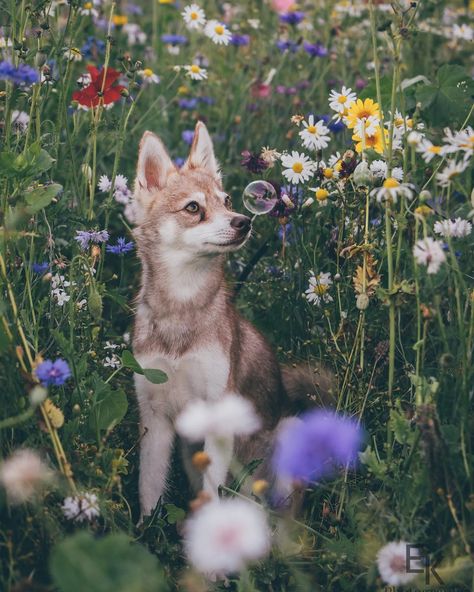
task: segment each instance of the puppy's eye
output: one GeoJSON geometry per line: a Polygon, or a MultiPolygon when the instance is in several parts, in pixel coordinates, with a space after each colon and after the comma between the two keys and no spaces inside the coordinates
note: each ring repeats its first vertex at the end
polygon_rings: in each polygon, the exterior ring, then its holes
{"type": "Polygon", "coordinates": [[[188,212],[192,213],[196,213],[199,212],[200,207],[198,203],[194,201],[193,201],[188,204],[187,204],[185,208],[188,212]]]}
{"type": "Polygon", "coordinates": [[[232,201],[230,196],[226,196],[225,199],[225,207],[229,209],[230,210],[232,210],[232,201]]]}

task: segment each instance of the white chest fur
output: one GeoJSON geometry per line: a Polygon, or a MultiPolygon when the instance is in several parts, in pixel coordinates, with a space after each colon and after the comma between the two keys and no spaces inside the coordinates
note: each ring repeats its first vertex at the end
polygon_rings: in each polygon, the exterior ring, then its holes
{"type": "Polygon", "coordinates": [[[193,350],[178,358],[170,358],[159,353],[142,355],[136,355],[137,360],[143,368],[163,370],[168,376],[168,381],[161,385],[155,385],[146,380],[143,376],[136,375],[136,391],[141,406],[150,406],[153,411],[166,414],[169,418],[174,418],[190,400],[202,399],[215,400],[220,398],[226,390],[229,376],[230,365],[229,358],[218,344],[209,348],[193,350]]]}

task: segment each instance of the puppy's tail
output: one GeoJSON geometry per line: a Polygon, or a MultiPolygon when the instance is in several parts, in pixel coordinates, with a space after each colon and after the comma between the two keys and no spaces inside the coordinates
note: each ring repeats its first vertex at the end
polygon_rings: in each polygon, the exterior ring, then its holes
{"type": "Polygon", "coordinates": [[[283,383],[291,403],[293,413],[297,413],[315,407],[333,407],[335,404],[335,389],[336,383],[334,375],[326,368],[318,364],[310,362],[283,366],[281,370],[282,374],[283,383]]]}

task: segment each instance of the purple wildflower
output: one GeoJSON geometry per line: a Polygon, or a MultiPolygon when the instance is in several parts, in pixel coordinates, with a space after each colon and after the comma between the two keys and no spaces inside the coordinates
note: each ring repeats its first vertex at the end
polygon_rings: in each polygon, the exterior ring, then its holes
{"type": "Polygon", "coordinates": [[[277,47],[282,53],[286,51],[293,53],[297,52],[299,47],[298,43],[290,40],[279,39],[281,40],[277,40],[276,45],[277,47]]]}
{"type": "Polygon", "coordinates": [[[326,410],[314,410],[301,416],[301,421],[295,420],[282,429],[279,435],[273,459],[273,464],[276,472],[280,477],[308,482],[317,480],[334,472],[336,468],[346,466],[355,462],[362,439],[362,431],[359,425],[351,419],[326,410]]]}
{"type": "Polygon", "coordinates": [[[179,168],[180,168],[184,165],[185,161],[185,158],[181,157],[176,157],[173,162],[179,168]]]}
{"type": "Polygon", "coordinates": [[[291,11],[287,13],[280,14],[280,22],[292,25],[296,25],[300,23],[304,18],[305,17],[305,13],[300,11],[291,11]]]}
{"type": "Polygon", "coordinates": [[[37,274],[44,274],[49,268],[49,264],[48,262],[44,262],[42,263],[33,263],[32,266],[32,271],[37,274]]]}
{"type": "Polygon", "coordinates": [[[214,105],[215,103],[215,99],[211,97],[207,96],[201,96],[203,97],[199,97],[199,101],[207,105],[214,105]]]}
{"type": "Polygon", "coordinates": [[[193,141],[194,137],[194,131],[192,130],[184,130],[181,135],[182,139],[186,144],[191,145],[193,141]]]}
{"type": "Polygon", "coordinates": [[[318,42],[313,44],[308,42],[304,42],[303,46],[305,51],[312,57],[326,57],[328,54],[328,50],[325,46],[318,42]]]}
{"type": "Polygon", "coordinates": [[[334,133],[338,133],[344,130],[346,126],[345,125],[341,120],[339,121],[331,121],[328,125],[329,130],[334,133]]]}
{"type": "Polygon", "coordinates": [[[244,167],[250,172],[255,173],[260,173],[264,171],[269,167],[268,162],[263,159],[258,153],[253,153],[247,150],[246,150],[241,153],[242,159],[240,164],[244,167]]]}
{"type": "Polygon", "coordinates": [[[230,40],[230,44],[235,46],[238,47],[242,46],[246,46],[250,43],[250,39],[249,35],[243,35],[235,33],[233,33],[231,38],[230,40]]]}
{"type": "Polygon", "coordinates": [[[17,85],[30,85],[39,81],[39,73],[33,68],[25,64],[20,64],[17,68],[10,61],[4,61],[0,63],[0,80],[8,80],[17,85]]]}
{"type": "Polygon", "coordinates": [[[75,239],[79,244],[82,250],[87,250],[91,242],[97,244],[105,242],[109,239],[109,234],[105,229],[100,231],[76,231],[76,235],[75,239]]]}
{"type": "Polygon", "coordinates": [[[178,106],[182,109],[192,110],[196,108],[198,103],[198,99],[196,98],[182,98],[178,100],[178,106]]]}
{"type": "Polygon", "coordinates": [[[177,45],[186,44],[188,40],[186,36],[175,34],[165,34],[161,35],[161,41],[164,43],[173,45],[177,45]]]}
{"type": "Polygon", "coordinates": [[[113,254],[122,255],[133,250],[134,246],[133,240],[127,243],[125,237],[119,237],[117,241],[116,245],[109,245],[106,247],[106,251],[113,254]]]}
{"type": "Polygon", "coordinates": [[[70,369],[66,361],[60,358],[59,358],[54,361],[48,359],[41,363],[36,368],[36,375],[44,387],[45,386],[59,386],[64,384],[71,375],[70,369]]]}

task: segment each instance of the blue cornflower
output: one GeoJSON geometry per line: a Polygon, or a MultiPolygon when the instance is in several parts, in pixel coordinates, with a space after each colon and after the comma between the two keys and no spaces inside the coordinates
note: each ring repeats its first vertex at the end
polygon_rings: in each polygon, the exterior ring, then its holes
{"type": "Polygon", "coordinates": [[[278,476],[288,479],[299,480],[306,482],[314,481],[332,473],[337,468],[344,467],[355,462],[362,439],[362,431],[359,425],[354,420],[327,410],[315,410],[301,415],[301,421],[295,420],[283,428],[279,434],[273,459],[274,468],[278,476]]]}
{"type": "Polygon", "coordinates": [[[188,98],[190,99],[184,98],[182,98],[178,100],[178,106],[182,109],[187,109],[192,110],[196,108],[198,103],[198,99],[196,98],[188,98]]]}
{"type": "Polygon", "coordinates": [[[188,40],[186,36],[175,34],[164,34],[160,36],[163,43],[174,45],[179,45],[186,44],[188,40]]]}
{"type": "Polygon", "coordinates": [[[231,38],[230,40],[230,44],[238,47],[241,46],[245,46],[249,45],[250,39],[249,35],[243,35],[235,33],[233,33],[231,38]]]}
{"type": "Polygon", "coordinates": [[[199,97],[199,101],[207,105],[214,105],[215,103],[215,99],[209,96],[201,96],[203,97],[199,97]]]}
{"type": "Polygon", "coordinates": [[[298,43],[290,40],[285,40],[280,39],[276,43],[277,48],[282,52],[287,51],[294,53],[298,51],[299,47],[298,43]]]}
{"type": "Polygon", "coordinates": [[[282,14],[280,14],[280,21],[284,23],[292,25],[296,25],[300,23],[304,18],[305,17],[305,13],[300,11],[290,11],[290,12],[282,14]]]}
{"type": "Polygon", "coordinates": [[[45,386],[59,386],[64,384],[71,375],[70,369],[66,361],[60,358],[59,358],[54,361],[48,359],[41,363],[36,368],[36,375],[44,387],[45,386]]]}
{"type": "Polygon", "coordinates": [[[76,231],[76,235],[75,239],[79,244],[82,250],[87,250],[91,242],[97,244],[105,242],[109,239],[109,233],[105,229],[100,231],[76,231]]]}
{"type": "Polygon", "coordinates": [[[88,36],[87,40],[81,48],[81,53],[87,58],[92,58],[105,52],[105,43],[103,40],[95,38],[94,36],[88,36]]]}
{"type": "Polygon", "coordinates": [[[106,251],[115,254],[122,255],[133,250],[135,244],[131,241],[127,243],[125,237],[119,237],[117,241],[116,245],[109,245],[106,247],[106,251]]]}
{"type": "Polygon", "coordinates": [[[338,120],[340,121],[331,121],[328,125],[329,130],[334,133],[339,133],[344,130],[346,126],[345,125],[342,120],[338,120]]]}
{"type": "Polygon", "coordinates": [[[194,137],[194,130],[184,130],[181,135],[182,139],[186,144],[191,145],[193,141],[194,137]]]}
{"type": "Polygon", "coordinates": [[[20,64],[17,68],[10,61],[4,61],[0,63],[0,79],[8,80],[17,85],[30,85],[39,81],[39,73],[33,68],[25,64],[20,64]]]}
{"type": "Polygon", "coordinates": [[[325,46],[318,42],[313,44],[308,42],[304,42],[303,46],[305,51],[312,57],[326,57],[328,54],[328,50],[325,46]]]}
{"type": "Polygon", "coordinates": [[[32,269],[34,273],[39,274],[44,274],[49,268],[49,262],[37,263],[36,262],[32,264],[32,269]]]}

